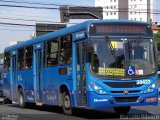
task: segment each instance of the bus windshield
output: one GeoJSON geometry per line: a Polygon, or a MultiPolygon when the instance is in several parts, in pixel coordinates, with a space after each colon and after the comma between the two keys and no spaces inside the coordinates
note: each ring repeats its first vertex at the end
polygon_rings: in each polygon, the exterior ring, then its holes
{"type": "Polygon", "coordinates": [[[99,76],[121,77],[130,77],[143,76],[150,75],[154,73],[155,73],[156,68],[155,57],[155,48],[154,43],[152,39],[132,38],[128,38],[123,39],[119,38],[115,38],[104,37],[106,38],[96,39],[95,38],[91,40],[91,46],[90,63],[91,63],[90,68],[92,73],[99,76]]]}

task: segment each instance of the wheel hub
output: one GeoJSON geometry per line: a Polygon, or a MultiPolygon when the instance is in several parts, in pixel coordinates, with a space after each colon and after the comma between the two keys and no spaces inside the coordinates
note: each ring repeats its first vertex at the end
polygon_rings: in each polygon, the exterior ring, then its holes
{"type": "Polygon", "coordinates": [[[20,96],[20,104],[24,103],[23,102],[23,98],[21,94],[20,96]]]}
{"type": "Polygon", "coordinates": [[[69,96],[65,96],[64,100],[64,104],[65,108],[70,108],[70,101],[69,96]]]}

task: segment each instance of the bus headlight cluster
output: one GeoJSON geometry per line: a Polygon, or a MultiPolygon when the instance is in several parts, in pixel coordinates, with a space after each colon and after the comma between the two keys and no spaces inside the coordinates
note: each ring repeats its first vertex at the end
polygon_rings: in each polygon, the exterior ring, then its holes
{"type": "Polygon", "coordinates": [[[150,93],[154,91],[158,85],[157,83],[153,83],[143,92],[146,93],[150,93]]]}
{"type": "Polygon", "coordinates": [[[156,89],[156,84],[155,83],[153,84],[152,85],[153,90],[155,87],[156,89]]]}
{"type": "Polygon", "coordinates": [[[93,85],[92,83],[92,87],[93,91],[94,91],[98,94],[106,94],[108,93],[104,90],[105,89],[100,86],[94,83],[93,85]]]}

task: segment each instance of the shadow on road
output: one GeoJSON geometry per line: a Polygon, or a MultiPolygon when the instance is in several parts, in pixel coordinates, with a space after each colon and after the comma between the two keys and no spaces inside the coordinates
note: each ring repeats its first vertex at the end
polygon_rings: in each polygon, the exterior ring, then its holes
{"type": "MultiPolygon", "coordinates": [[[[75,115],[74,113],[73,117],[79,119],[77,118],[92,119],[120,119],[120,115],[114,113],[113,109],[111,108],[105,108],[107,109],[96,110],[80,109],[75,109],[75,115]]],[[[63,113],[61,108],[59,107],[52,106],[48,106],[38,107],[32,104],[27,105],[27,108],[24,109],[30,109],[35,110],[48,112],[49,115],[52,115],[53,113],[57,113],[58,116],[62,116],[63,113]]],[[[133,114],[139,115],[137,114],[142,115],[140,114],[147,115],[152,115],[152,114],[144,110],[135,109],[131,109],[131,110],[128,115],[135,115],[133,114]]],[[[8,106],[13,107],[20,108],[18,104],[8,104],[8,106]]]]}

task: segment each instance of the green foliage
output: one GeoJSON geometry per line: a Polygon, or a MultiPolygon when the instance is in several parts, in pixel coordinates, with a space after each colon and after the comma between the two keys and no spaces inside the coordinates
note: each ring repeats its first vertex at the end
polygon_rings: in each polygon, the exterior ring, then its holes
{"type": "Polygon", "coordinates": [[[160,30],[156,33],[158,34],[154,34],[154,35],[157,41],[158,39],[160,42],[160,30]]]}
{"type": "Polygon", "coordinates": [[[160,72],[160,51],[158,51],[158,69],[160,72]]]}
{"type": "Polygon", "coordinates": [[[155,34],[155,36],[157,45],[158,55],[158,70],[160,70],[160,32],[159,30],[157,34],[155,34]]]}
{"type": "Polygon", "coordinates": [[[160,38],[160,29],[156,35],[157,38],[160,38]]]}

